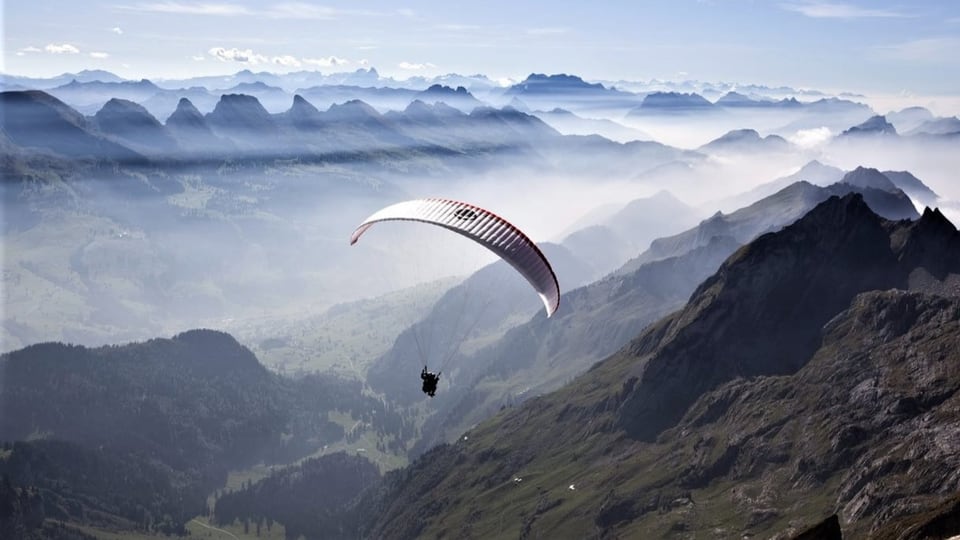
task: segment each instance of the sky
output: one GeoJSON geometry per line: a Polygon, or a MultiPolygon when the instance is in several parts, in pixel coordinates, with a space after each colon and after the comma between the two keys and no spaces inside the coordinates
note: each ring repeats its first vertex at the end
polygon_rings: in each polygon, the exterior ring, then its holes
{"type": "Polygon", "coordinates": [[[8,0],[3,3],[3,73],[47,77],[87,69],[104,69],[129,79],[164,79],[235,73],[240,70],[282,72],[306,69],[329,73],[374,67],[383,75],[402,79],[451,73],[486,75],[497,80],[521,80],[530,73],[572,73],[592,81],[701,80],[893,95],[960,96],[960,0],[851,1],[803,0],[542,1],[496,0],[449,2],[364,0],[312,2],[222,0],[119,0],[78,2],[74,0],[8,0]]]}

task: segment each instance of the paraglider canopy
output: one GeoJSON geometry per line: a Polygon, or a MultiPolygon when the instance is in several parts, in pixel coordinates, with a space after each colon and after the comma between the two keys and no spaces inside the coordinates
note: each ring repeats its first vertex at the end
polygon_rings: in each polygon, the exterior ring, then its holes
{"type": "Polygon", "coordinates": [[[494,213],[469,203],[436,198],[400,202],[381,209],[362,222],[352,234],[350,240],[351,245],[355,244],[359,239],[373,224],[384,221],[414,221],[439,226],[462,235],[485,247],[508,263],[528,281],[543,301],[548,318],[559,308],[560,294],[557,278],[549,262],[533,241],[516,227],[494,213]]]}

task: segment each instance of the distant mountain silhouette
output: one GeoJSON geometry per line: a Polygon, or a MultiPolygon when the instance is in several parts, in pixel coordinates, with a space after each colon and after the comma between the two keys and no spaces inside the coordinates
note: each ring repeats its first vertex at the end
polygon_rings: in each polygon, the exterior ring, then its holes
{"type": "Polygon", "coordinates": [[[48,93],[69,104],[81,112],[87,114],[93,114],[106,102],[113,98],[123,99],[139,103],[143,102],[159,94],[165,92],[147,79],[136,81],[104,82],[97,80],[86,82],[73,80],[66,84],[47,90],[48,93]]]}
{"type": "Polygon", "coordinates": [[[525,80],[511,86],[504,91],[501,97],[504,102],[519,100],[528,107],[534,108],[547,109],[559,106],[576,111],[598,109],[627,109],[639,104],[640,100],[636,94],[606,87],[599,83],[588,83],[578,76],[565,74],[557,74],[549,75],[532,73],[525,80]]]}
{"type": "Polygon", "coordinates": [[[841,135],[843,137],[848,137],[870,135],[897,136],[897,129],[882,116],[877,115],[870,118],[866,121],[858,125],[845,130],[841,135]]]}
{"type": "Polygon", "coordinates": [[[815,186],[805,181],[798,181],[769,196],[728,214],[718,213],[703,221],[696,227],[673,236],[654,240],[647,251],[625,264],[622,270],[632,270],[645,263],[663,258],[676,256],[706,244],[714,236],[731,237],[744,244],[764,233],[775,231],[791,223],[831,196],[842,196],[852,192],[860,192],[872,209],[889,219],[903,219],[919,217],[913,205],[904,193],[895,188],[891,191],[866,187],[856,187],[841,182],[825,187],[815,186]]]}
{"type": "Polygon", "coordinates": [[[0,118],[0,126],[12,142],[21,146],[46,149],[67,157],[96,160],[103,159],[127,162],[142,162],[144,156],[119,144],[109,141],[95,131],[85,118],[61,101],[41,91],[0,92],[0,103],[3,107],[4,114],[0,118]]]}
{"type": "MultiPolygon", "coordinates": [[[[549,111],[535,111],[533,114],[563,134],[586,135],[596,134],[615,141],[623,142],[639,140],[653,140],[650,135],[640,130],[623,125],[608,119],[585,118],[563,108],[555,108],[549,111]]],[[[519,110],[523,110],[515,106],[519,110]]]]}
{"type": "Polygon", "coordinates": [[[752,129],[741,129],[731,131],[716,139],[700,147],[698,151],[709,153],[781,153],[793,150],[793,146],[779,135],[769,135],[762,138],[757,131],[752,129]]]}
{"type": "Polygon", "coordinates": [[[101,132],[115,137],[128,146],[145,154],[156,155],[169,155],[179,150],[178,145],[168,132],[164,126],[143,107],[131,101],[114,98],[107,102],[96,114],[93,118],[94,122],[101,132]]]}
{"type": "Polygon", "coordinates": [[[335,104],[341,104],[353,100],[359,100],[383,110],[402,110],[417,97],[418,90],[402,88],[363,86],[339,84],[306,87],[297,89],[296,93],[308,100],[318,108],[324,110],[335,104]]]}
{"type": "Polygon", "coordinates": [[[271,86],[258,80],[254,82],[243,82],[221,91],[215,92],[221,94],[242,94],[256,97],[259,103],[267,110],[274,113],[281,112],[290,106],[291,98],[290,94],[283,89],[275,86],[271,86]]]}
{"type": "Polygon", "coordinates": [[[903,109],[899,111],[886,113],[885,118],[894,125],[899,133],[907,133],[928,122],[936,120],[933,113],[924,107],[916,106],[903,109]]]}
{"type": "Polygon", "coordinates": [[[224,94],[212,112],[205,115],[206,122],[217,136],[233,140],[240,148],[250,152],[265,153],[272,151],[283,151],[287,146],[279,139],[280,129],[275,118],[263,107],[255,97],[242,94],[224,94]]]}
{"type": "Polygon", "coordinates": [[[549,75],[532,73],[523,81],[512,86],[505,92],[505,96],[526,96],[552,94],[585,93],[591,94],[604,93],[608,91],[602,84],[585,82],[582,78],[574,75],[560,74],[549,75]]]}
{"type": "Polygon", "coordinates": [[[214,130],[226,135],[233,134],[264,137],[277,133],[277,127],[272,117],[263,107],[255,97],[241,94],[227,94],[222,96],[214,110],[206,115],[207,122],[214,130]]]}
{"type": "Polygon", "coordinates": [[[733,91],[730,91],[719,98],[715,103],[716,106],[730,108],[762,108],[766,109],[773,108],[787,109],[796,108],[802,108],[803,104],[793,97],[776,100],[767,98],[755,99],[749,96],[733,91]]]}
{"type": "Polygon", "coordinates": [[[904,134],[908,135],[916,135],[920,134],[937,135],[954,135],[960,133],[960,118],[953,116],[952,117],[938,118],[926,121],[904,134]]]}
{"type": "Polygon", "coordinates": [[[655,114],[683,114],[697,112],[708,112],[714,109],[714,104],[704,98],[698,94],[694,93],[662,92],[653,92],[644,97],[641,104],[628,112],[627,117],[655,114]]]}
{"type": "Polygon", "coordinates": [[[167,119],[165,125],[173,137],[178,141],[183,153],[189,156],[227,155],[236,147],[227,140],[215,135],[206,119],[188,98],[180,98],[176,109],[167,119]]]}
{"type": "Polygon", "coordinates": [[[771,195],[798,181],[804,181],[817,186],[825,186],[839,182],[845,173],[841,169],[823,164],[817,160],[813,160],[794,173],[760,185],[744,193],[718,201],[715,207],[725,211],[731,208],[735,209],[750,205],[754,202],[771,195]]]}
{"type": "Polygon", "coordinates": [[[887,177],[898,188],[904,191],[907,195],[916,200],[922,205],[926,206],[935,207],[939,199],[939,195],[927,186],[918,178],[908,171],[883,171],[883,175],[887,177]]]}
{"type": "Polygon", "coordinates": [[[440,102],[465,112],[470,112],[475,108],[484,104],[478,100],[463,87],[461,86],[455,89],[438,84],[434,84],[427,89],[415,95],[415,98],[426,103],[436,103],[440,102]]]}

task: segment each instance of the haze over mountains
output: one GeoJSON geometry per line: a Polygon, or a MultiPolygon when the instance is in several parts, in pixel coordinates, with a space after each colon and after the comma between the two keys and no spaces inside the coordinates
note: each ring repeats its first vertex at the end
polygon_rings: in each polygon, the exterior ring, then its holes
{"type": "Polygon", "coordinates": [[[212,526],[244,538],[590,537],[791,537],[821,522],[853,538],[955,535],[957,493],[960,259],[957,120],[917,106],[881,114],[856,97],[749,85],[593,82],[568,74],[536,74],[504,87],[479,74],[394,81],[366,68],[352,73],[250,73],[177,81],[127,81],[101,71],[42,80],[5,76],[0,101],[4,254],[0,404],[1,537],[75,538],[131,534],[207,534],[212,526]],[[351,248],[348,235],[363,218],[393,201],[430,196],[467,200],[505,216],[539,243],[563,290],[559,310],[548,320],[529,284],[510,267],[460,237],[411,224],[379,225],[351,248]],[[421,393],[417,376],[424,364],[443,373],[435,399],[421,393]]]}

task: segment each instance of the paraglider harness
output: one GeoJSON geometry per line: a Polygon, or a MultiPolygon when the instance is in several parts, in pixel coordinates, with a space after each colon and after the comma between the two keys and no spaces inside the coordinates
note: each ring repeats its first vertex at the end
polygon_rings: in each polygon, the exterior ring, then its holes
{"type": "Polygon", "coordinates": [[[434,374],[428,371],[425,365],[421,373],[422,385],[422,391],[431,397],[434,397],[441,371],[436,374],[434,374]]]}

